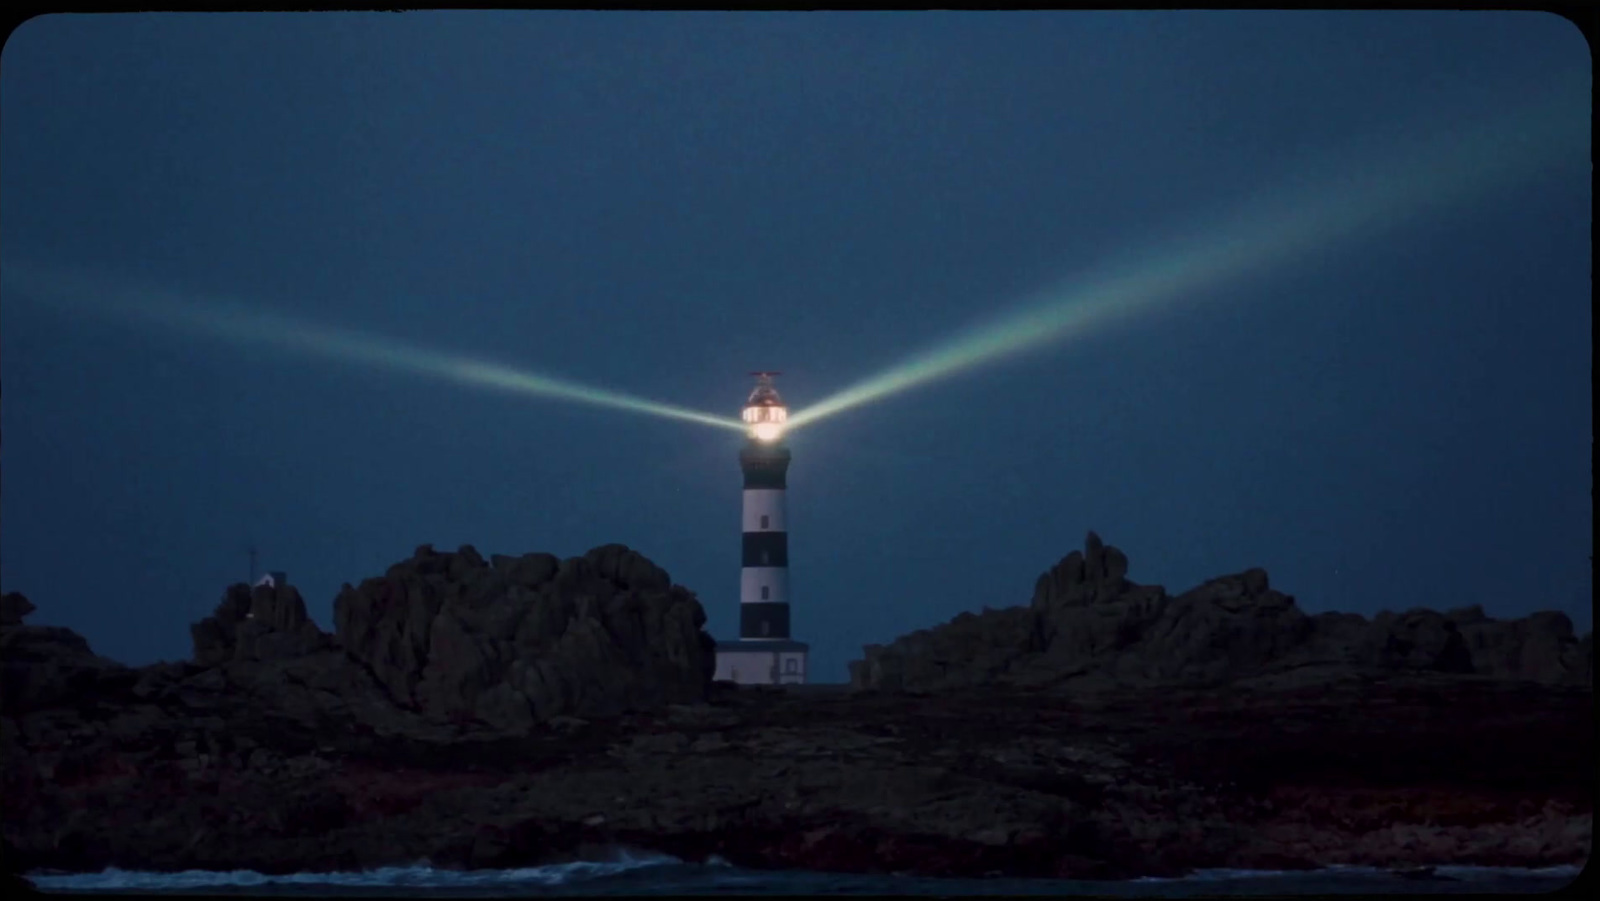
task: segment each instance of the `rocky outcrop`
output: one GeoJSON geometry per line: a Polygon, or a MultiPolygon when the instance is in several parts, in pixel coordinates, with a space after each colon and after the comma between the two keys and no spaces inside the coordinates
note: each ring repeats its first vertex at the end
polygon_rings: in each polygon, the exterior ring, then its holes
{"type": "Polygon", "coordinates": [[[344,587],[335,602],[336,635],[345,651],[368,668],[398,704],[441,718],[482,721],[501,729],[518,730],[559,715],[593,716],[703,699],[714,667],[714,642],[703,630],[704,612],[690,591],[672,584],[667,572],[622,545],[607,545],[563,561],[545,553],[485,560],[470,546],[448,554],[423,545],[410,559],[390,568],[383,577],[344,587]]]}
{"type": "Polygon", "coordinates": [[[1125,636],[1133,653],[1115,663],[1113,672],[1119,679],[1209,685],[1259,671],[1279,660],[1306,639],[1313,625],[1298,608],[1293,598],[1271,588],[1265,570],[1252,569],[1240,574],[1214,579],[1176,598],[1144,621],[1137,634],[1131,630],[1125,636]]]}
{"type": "Polygon", "coordinates": [[[303,599],[292,585],[260,585],[252,587],[237,583],[228,589],[214,614],[190,626],[195,661],[206,667],[237,661],[273,661],[302,657],[330,647],[332,642],[308,617],[303,599]]]}
{"type": "Polygon", "coordinates": [[[248,692],[268,708],[302,723],[330,717],[352,719],[380,733],[428,734],[442,723],[516,732],[561,715],[605,715],[703,699],[714,667],[714,642],[702,628],[706,618],[697,600],[648,559],[622,545],[606,545],[566,560],[540,553],[486,560],[468,545],[448,554],[424,546],[379,577],[343,587],[334,604],[335,635],[323,634],[307,616],[301,594],[291,585],[230,587],[213,614],[191,627],[197,673],[154,670],[145,676],[147,694],[248,692]]]}
{"type": "Polygon", "coordinates": [[[35,607],[25,596],[18,592],[8,592],[0,596],[0,627],[21,625],[24,618],[29,614],[35,611],[35,607]]]}
{"type": "Polygon", "coordinates": [[[40,708],[68,701],[81,692],[92,692],[99,681],[128,672],[127,668],[93,653],[85,639],[72,630],[62,627],[26,625],[21,620],[35,610],[35,606],[19,593],[8,593],[4,598],[5,620],[0,622],[0,712],[9,713],[40,708]]]}
{"type": "MultiPolygon", "coordinates": [[[[1471,616],[1305,617],[1256,570],[1212,581],[1178,597],[1129,582],[1114,550],[1093,542],[1042,579],[1035,605],[962,617],[905,639],[873,661],[880,682],[948,687],[935,697],[881,692],[793,692],[712,686],[698,603],[641,556],[612,545],[569,560],[421,552],[341,597],[338,637],[309,632],[296,593],[232,590],[196,633],[196,660],[131,669],[95,657],[81,637],[63,629],[0,624],[7,687],[0,723],[0,842],[17,869],[357,870],[429,859],[439,866],[514,867],[571,859],[586,846],[622,845],[758,867],[1085,878],[1175,875],[1197,867],[1425,866],[1451,864],[1542,866],[1583,862],[1592,843],[1593,709],[1588,688],[1479,678],[1447,671],[1474,648],[1471,616]],[[1204,689],[1147,680],[1215,680],[1299,655],[1305,670],[1332,665],[1332,676],[1308,687],[1242,681],[1204,689]],[[1389,660],[1366,675],[1337,661],[1389,660]],[[982,685],[960,688],[983,660],[982,685]],[[530,691],[527,668],[547,667],[530,691]],[[1056,679],[1064,661],[1082,674],[1056,679]],[[1110,691],[1075,691],[1095,679],[1110,691]]],[[[1539,621],[1517,647],[1561,636],[1559,621],[1539,621]]]]}
{"type": "Polygon", "coordinates": [[[1173,598],[1162,587],[1138,585],[1128,579],[1128,557],[1090,532],[1083,552],[1074,551],[1038,578],[1030,606],[962,614],[949,623],[907,635],[887,646],[867,646],[862,660],[851,663],[851,684],[864,689],[942,690],[1000,683],[1026,685],[1069,683],[1080,687],[1202,685],[1293,674],[1300,679],[1326,678],[1341,672],[1437,672],[1562,684],[1589,684],[1592,678],[1592,638],[1577,639],[1565,614],[1547,612],[1512,621],[1490,620],[1479,607],[1443,613],[1424,609],[1381,613],[1370,621],[1355,614],[1331,613],[1307,616],[1290,596],[1271,588],[1267,572],[1258,568],[1212,580],[1173,598]]]}
{"type": "Polygon", "coordinates": [[[851,663],[852,680],[859,686],[889,689],[909,688],[936,689],[1017,679],[1023,665],[1036,659],[1044,643],[1039,631],[1039,620],[1030,609],[1013,608],[1004,610],[986,610],[979,615],[966,611],[944,626],[916,631],[897,640],[890,650],[876,644],[866,647],[866,660],[851,663]]]}
{"type": "Polygon", "coordinates": [[[1298,691],[1172,690],[1093,694],[986,689],[921,698],[868,693],[811,696],[715,689],[710,702],[601,721],[564,720],[563,728],[512,738],[374,738],[343,728],[265,721],[244,704],[200,709],[127,706],[103,721],[104,711],[55,709],[5,719],[3,830],[22,869],[249,869],[271,872],[372,868],[427,859],[440,866],[507,868],[571,859],[584,846],[623,845],[762,868],[1095,878],[1178,875],[1191,868],[1463,865],[1543,866],[1583,862],[1592,843],[1593,731],[1588,693],[1528,684],[1413,675],[1386,680],[1345,680],[1298,691]]]}
{"type": "Polygon", "coordinates": [[[1570,619],[1563,613],[1552,611],[1537,612],[1519,620],[1497,621],[1485,616],[1480,605],[1447,613],[1462,637],[1474,673],[1512,678],[1525,678],[1543,682],[1592,683],[1592,632],[1577,639],[1570,619]]]}
{"type": "Polygon", "coordinates": [[[249,586],[238,583],[227,589],[214,614],[190,626],[194,649],[192,664],[162,664],[142,669],[136,688],[137,697],[159,703],[177,703],[194,710],[218,710],[247,698],[259,713],[306,725],[333,720],[356,724],[378,734],[434,734],[439,728],[414,712],[399,707],[365,667],[345,653],[334,637],[323,632],[310,619],[299,591],[287,584],[249,586]]]}

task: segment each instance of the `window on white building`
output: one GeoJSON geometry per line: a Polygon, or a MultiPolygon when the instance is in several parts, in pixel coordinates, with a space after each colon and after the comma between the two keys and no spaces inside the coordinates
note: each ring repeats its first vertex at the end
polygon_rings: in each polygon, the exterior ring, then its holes
{"type": "Polygon", "coordinates": [[[770,586],[761,586],[761,600],[769,600],[770,596],[770,586]]]}
{"type": "Polygon", "coordinates": [[[762,515],[760,518],[760,529],[765,530],[769,528],[769,515],[762,515]]]}

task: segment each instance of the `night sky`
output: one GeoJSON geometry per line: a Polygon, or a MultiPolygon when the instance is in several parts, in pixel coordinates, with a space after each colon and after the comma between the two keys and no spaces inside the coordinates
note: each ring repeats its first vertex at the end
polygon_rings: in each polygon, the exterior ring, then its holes
{"type": "Polygon", "coordinates": [[[336,329],[735,418],[757,369],[771,369],[796,413],[916,355],[1046,306],[1083,321],[1013,353],[998,338],[964,357],[974,365],[819,419],[791,433],[790,539],[794,635],[813,644],[812,679],[838,682],[860,649],[971,610],[1027,603],[1036,577],[1095,531],[1130,554],[1132,579],[1181,591],[1209,577],[1260,565],[1309,612],[1482,605],[1495,617],[1556,608],[1590,628],[1592,528],[1590,54],[1579,31],[1538,13],[665,14],[439,12],[391,14],[49,16],[22,24],[0,57],[0,364],[3,479],[0,582],[40,605],[34,621],[78,629],[98,652],[134,664],[189,656],[189,630],[248,569],[251,543],[265,568],[286,570],[325,629],[339,585],[379,574],[419,545],[569,556],[611,541],[637,548],[698,594],[719,639],[736,633],[741,485],[736,430],[465,384],[363,358],[297,351],[309,329],[336,329]],[[157,295],[212,318],[127,315],[157,295]]]}

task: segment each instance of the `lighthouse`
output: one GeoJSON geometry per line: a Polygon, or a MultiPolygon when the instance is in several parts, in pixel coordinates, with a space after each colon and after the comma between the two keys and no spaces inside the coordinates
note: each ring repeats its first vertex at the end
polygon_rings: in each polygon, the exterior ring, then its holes
{"type": "Polygon", "coordinates": [[[805,682],[808,646],[791,638],[786,503],[786,476],[792,454],[783,442],[788,412],[772,381],[779,372],[752,372],[757,381],[741,414],[749,429],[739,456],[743,479],[741,556],[738,640],[718,642],[715,678],[745,684],[797,684],[805,682]]]}

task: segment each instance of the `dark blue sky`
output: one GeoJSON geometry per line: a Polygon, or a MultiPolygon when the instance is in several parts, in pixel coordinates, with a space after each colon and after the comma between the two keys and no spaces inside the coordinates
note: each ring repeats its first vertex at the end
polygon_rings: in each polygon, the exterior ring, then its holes
{"type": "MultiPolygon", "coordinates": [[[[754,368],[781,368],[784,396],[800,409],[1114,258],[1143,273],[1168,271],[1169,236],[1203,234],[1241,201],[1270,202],[1376,166],[1416,141],[1514,117],[1542,96],[1574,97],[1551,114],[1588,135],[1591,56],[1571,24],[1536,13],[657,14],[443,12],[395,14],[52,16],[24,23],[0,57],[0,246],[4,263],[161,288],[199,305],[225,298],[280,314],[735,416],[754,368]]],[[[814,644],[814,678],[837,681],[860,648],[972,609],[1027,603],[1035,577],[1095,530],[1130,553],[1133,578],[1181,590],[1211,576],[1260,565],[1308,611],[1482,605],[1499,617],[1555,608],[1589,628],[1592,587],[1591,190],[1587,140],[1558,147],[1533,135],[1538,164],[1499,150],[1495,169],[1424,209],[1399,189],[1374,222],[1287,259],[1173,291],[1174,303],[817,421],[791,435],[791,562],[796,636],[814,644]]],[[[610,541],[638,548],[699,594],[719,638],[736,631],[740,482],[735,431],[502,393],[85,313],[9,282],[0,303],[3,463],[0,581],[40,603],[39,619],[79,629],[100,652],[133,663],[188,656],[188,623],[210,612],[256,542],[265,568],[287,569],[325,628],[339,583],[376,575],[420,544],[570,555],[610,541]]]]}

